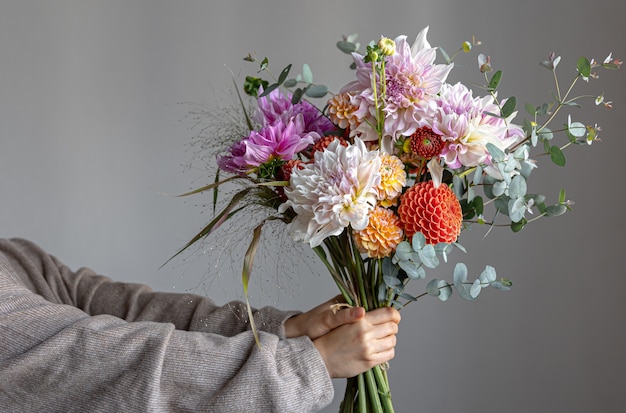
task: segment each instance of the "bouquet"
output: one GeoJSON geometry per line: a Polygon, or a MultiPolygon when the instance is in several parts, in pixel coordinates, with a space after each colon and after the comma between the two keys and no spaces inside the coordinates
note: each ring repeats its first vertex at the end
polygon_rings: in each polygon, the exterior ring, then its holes
{"type": "MultiPolygon", "coordinates": [[[[542,217],[559,216],[572,207],[563,190],[552,204],[545,195],[530,192],[526,181],[537,166],[536,158],[545,155],[560,167],[566,164],[565,149],[576,145],[587,146],[598,140],[599,126],[574,121],[569,113],[566,123],[554,130],[549,127],[559,112],[579,106],[582,99],[591,97],[597,105],[612,106],[603,96],[578,96],[573,93],[576,83],[597,78],[596,69],[618,69],[622,62],[609,56],[601,62],[583,57],[576,62],[576,72],[567,87],[562,89],[556,72],[561,58],[552,53],[540,64],[552,73],[555,89],[551,103],[525,105],[528,118],[518,123],[515,97],[500,97],[498,91],[502,73],[492,68],[490,57],[480,54],[477,60],[485,84],[476,91],[461,83],[446,83],[458,54],[471,51],[480,42],[468,41],[452,56],[428,43],[426,27],[411,45],[404,36],[372,42],[360,53],[355,34],[345,38],[336,45],[353,59],[354,80],[332,94],[326,85],[314,83],[310,67],[305,64],[300,74],[291,77],[291,64],[274,77],[267,58],[259,60],[249,54],[244,60],[260,65],[256,76],[247,76],[242,89],[256,100],[256,107],[249,111],[235,82],[246,131],[228,142],[211,135],[209,145],[218,146],[216,181],[183,195],[212,191],[216,200],[220,186],[230,181],[243,184],[214,217],[180,252],[211,234],[230,219],[237,217],[252,206],[264,206],[266,213],[255,226],[243,264],[243,288],[248,301],[248,284],[263,226],[269,221],[282,221],[292,239],[309,244],[322,261],[348,305],[361,306],[368,310],[391,305],[399,309],[427,294],[446,301],[454,291],[467,300],[475,300],[483,288],[511,289],[511,281],[497,276],[495,269],[488,264],[480,274],[470,275],[466,265],[458,261],[449,279],[428,276],[456,249],[467,252],[457,239],[463,230],[477,224],[490,231],[497,226],[508,226],[514,233],[542,217]],[[406,287],[412,280],[426,280],[421,293],[412,295],[406,287]]],[[[340,412],[394,412],[385,365],[376,367],[348,381],[340,412]]]]}

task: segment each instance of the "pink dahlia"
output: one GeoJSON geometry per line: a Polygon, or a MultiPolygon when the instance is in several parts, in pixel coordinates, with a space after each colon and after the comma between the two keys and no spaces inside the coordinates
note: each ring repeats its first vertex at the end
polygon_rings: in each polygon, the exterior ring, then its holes
{"type": "Polygon", "coordinates": [[[524,133],[520,126],[510,123],[515,113],[507,119],[493,116],[489,113],[499,113],[500,109],[495,103],[492,96],[487,96],[480,98],[474,98],[471,90],[461,83],[453,85],[444,85],[436,102],[437,106],[434,112],[424,120],[433,131],[441,136],[444,142],[442,156],[449,167],[455,169],[465,165],[471,167],[490,162],[490,156],[486,145],[490,143],[503,151],[524,138],[524,133]]]}
{"type": "Polygon", "coordinates": [[[418,183],[406,191],[401,198],[398,213],[407,237],[412,237],[415,233],[420,232],[425,236],[427,244],[436,244],[440,242],[450,243],[456,241],[461,230],[462,218],[462,212],[460,204],[455,195],[448,185],[443,184],[435,187],[432,180],[418,183]]]}
{"type": "Polygon", "coordinates": [[[252,131],[247,137],[231,146],[229,153],[218,157],[218,164],[221,170],[233,173],[244,174],[274,160],[281,160],[286,161],[290,160],[298,153],[306,148],[320,138],[318,134],[314,132],[304,133],[304,123],[302,115],[297,115],[286,123],[279,119],[273,124],[266,126],[258,131],[252,131]]]}
{"type": "Polygon", "coordinates": [[[400,135],[409,136],[420,126],[420,120],[434,104],[434,100],[450,71],[453,65],[434,64],[437,49],[431,47],[426,38],[428,27],[421,31],[412,47],[408,43],[405,36],[400,36],[395,39],[395,53],[386,57],[385,70],[385,86],[381,85],[381,79],[374,79],[377,86],[375,91],[372,87],[372,75],[371,63],[364,63],[363,56],[355,54],[354,57],[357,68],[357,80],[346,85],[341,91],[350,93],[354,96],[352,103],[360,108],[355,113],[361,121],[367,118],[368,122],[360,122],[360,126],[351,133],[363,135],[365,140],[373,140],[379,138],[371,125],[377,124],[371,120],[375,113],[375,96],[381,96],[381,92],[385,90],[383,113],[384,119],[383,136],[395,141],[400,135]]]}

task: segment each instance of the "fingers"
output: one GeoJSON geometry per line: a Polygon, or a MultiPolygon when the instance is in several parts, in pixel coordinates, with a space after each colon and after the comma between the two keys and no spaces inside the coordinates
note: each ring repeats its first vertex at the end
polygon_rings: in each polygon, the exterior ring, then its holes
{"type": "Polygon", "coordinates": [[[354,307],[352,308],[347,308],[340,310],[335,313],[333,312],[329,313],[328,325],[330,329],[336,328],[342,325],[355,322],[363,318],[366,314],[364,308],[360,307],[354,307]]]}
{"type": "Polygon", "coordinates": [[[370,311],[366,313],[366,320],[375,325],[390,322],[397,324],[400,322],[401,318],[400,313],[396,309],[389,307],[385,307],[370,311]]]}

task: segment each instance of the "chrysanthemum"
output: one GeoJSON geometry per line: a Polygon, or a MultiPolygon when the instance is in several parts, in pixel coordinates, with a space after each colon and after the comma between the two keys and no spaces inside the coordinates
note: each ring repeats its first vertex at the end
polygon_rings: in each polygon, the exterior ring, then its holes
{"type": "Polygon", "coordinates": [[[406,174],[403,162],[396,156],[383,153],[381,156],[381,166],[380,170],[381,178],[380,183],[377,187],[379,200],[381,205],[386,207],[397,204],[397,199],[406,183],[406,174]]]}
{"type": "Polygon", "coordinates": [[[491,95],[476,99],[472,95],[472,91],[460,83],[453,85],[444,85],[437,101],[437,107],[434,113],[425,120],[434,132],[442,136],[444,147],[442,155],[447,165],[454,169],[464,166],[476,166],[482,163],[488,163],[490,158],[486,145],[490,143],[503,150],[523,139],[524,133],[520,127],[511,123],[514,113],[507,119],[493,116],[489,113],[498,114],[500,110],[491,95]]]}
{"type": "Polygon", "coordinates": [[[292,169],[289,187],[284,188],[288,200],[280,206],[279,211],[284,213],[290,206],[297,215],[289,225],[288,230],[294,239],[307,242],[313,247],[320,245],[325,238],[339,234],[348,226],[355,230],[360,230],[366,227],[369,215],[376,204],[377,196],[376,187],[380,181],[380,158],[377,151],[368,151],[361,139],[356,139],[354,144],[346,147],[342,146],[339,140],[335,140],[323,151],[315,152],[314,162],[307,164],[301,169],[292,169]]]}
{"type": "Polygon", "coordinates": [[[461,230],[462,218],[462,212],[460,204],[455,195],[448,185],[442,184],[436,188],[431,180],[418,183],[406,191],[401,198],[398,213],[406,235],[411,238],[415,233],[420,232],[425,236],[427,244],[436,244],[440,242],[450,243],[456,241],[461,230]]]}
{"type": "Polygon", "coordinates": [[[353,232],[354,238],[360,251],[368,254],[369,257],[376,258],[383,258],[392,254],[397,246],[403,240],[403,233],[400,221],[397,215],[391,210],[381,207],[376,207],[370,214],[368,224],[363,230],[353,232]]]}
{"type": "Polygon", "coordinates": [[[279,119],[273,124],[265,127],[258,131],[252,131],[249,136],[231,146],[228,154],[218,157],[218,164],[221,170],[233,173],[244,174],[276,159],[286,161],[292,159],[294,155],[315,142],[320,136],[314,132],[305,133],[302,115],[297,115],[286,123],[279,119]]]}
{"type": "Polygon", "coordinates": [[[328,102],[328,118],[341,129],[355,129],[359,123],[358,117],[354,114],[357,108],[353,106],[350,100],[351,97],[349,93],[341,93],[333,96],[328,102]]]}

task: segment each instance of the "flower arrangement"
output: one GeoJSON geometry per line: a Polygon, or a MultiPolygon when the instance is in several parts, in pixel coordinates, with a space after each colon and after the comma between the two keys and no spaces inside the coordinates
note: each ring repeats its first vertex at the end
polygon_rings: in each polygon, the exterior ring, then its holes
{"type": "MultiPolygon", "coordinates": [[[[576,83],[597,77],[595,69],[618,69],[622,62],[609,56],[602,63],[582,57],[577,62],[575,75],[563,94],[556,71],[560,58],[553,54],[540,64],[552,72],[555,84],[554,101],[539,105],[526,104],[529,119],[516,123],[516,98],[501,98],[498,93],[502,71],[493,71],[489,57],[478,55],[478,65],[485,82],[480,95],[462,83],[450,84],[446,81],[458,52],[469,52],[479,41],[465,42],[453,57],[428,43],[426,27],[410,45],[405,35],[370,43],[362,54],[353,34],[337,43],[340,50],[353,56],[354,80],[333,94],[325,85],[315,84],[308,64],[297,77],[289,77],[291,64],[272,77],[267,57],[260,62],[249,54],[244,60],[259,64],[259,73],[270,74],[272,82],[252,75],[245,78],[244,91],[256,99],[256,108],[249,114],[242,96],[237,91],[248,132],[220,148],[215,182],[183,195],[213,190],[216,199],[220,185],[238,180],[244,184],[212,219],[179,253],[214,232],[217,228],[253,204],[267,207],[267,215],[256,224],[243,265],[243,284],[246,297],[253,261],[264,224],[271,220],[283,221],[292,239],[309,244],[327,268],[348,305],[360,305],[369,310],[389,305],[399,309],[427,294],[446,301],[455,289],[461,297],[473,301],[486,286],[507,291],[513,283],[497,276],[494,268],[488,265],[477,277],[471,277],[464,263],[457,262],[450,280],[430,278],[421,294],[411,295],[406,288],[411,280],[423,280],[455,249],[466,251],[457,241],[462,231],[472,225],[510,227],[514,233],[541,217],[559,216],[572,207],[562,190],[556,202],[548,205],[546,196],[528,191],[527,180],[537,165],[534,157],[546,154],[556,165],[565,166],[564,149],[576,145],[589,145],[598,140],[599,127],[570,120],[558,130],[548,128],[559,112],[575,106],[586,96],[571,96],[576,83]],[[322,98],[323,107],[310,102],[322,98]],[[444,62],[435,63],[439,53],[444,62]]],[[[348,381],[341,412],[393,412],[386,368],[379,366],[348,381]]],[[[594,97],[596,105],[612,106],[602,95],[594,97]]]]}

